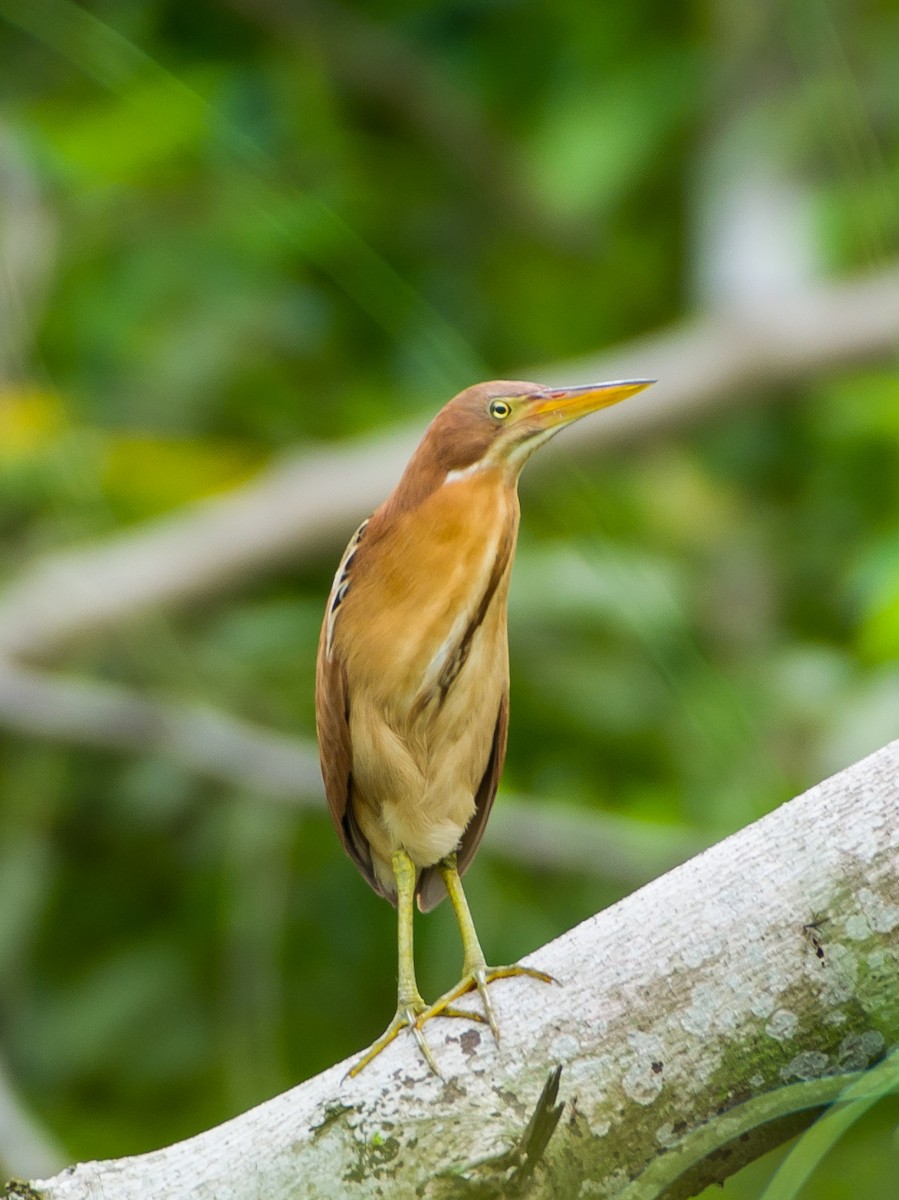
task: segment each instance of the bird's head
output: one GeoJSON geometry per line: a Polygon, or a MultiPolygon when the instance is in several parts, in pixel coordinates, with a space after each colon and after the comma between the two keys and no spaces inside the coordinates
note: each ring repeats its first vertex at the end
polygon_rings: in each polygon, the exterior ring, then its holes
{"type": "Polygon", "coordinates": [[[653,380],[631,380],[554,389],[525,381],[495,381],[474,385],[455,396],[433,419],[386,507],[390,512],[412,509],[442,485],[462,480],[483,470],[498,470],[507,485],[513,486],[524,463],[537,448],[565,426],[590,413],[612,405],[650,386],[653,380]]]}
{"type": "Polygon", "coordinates": [[[499,467],[516,475],[530,455],[563,427],[595,411],[615,404],[650,386],[653,380],[630,380],[559,388],[548,388],[535,383],[519,381],[495,381],[472,386],[460,393],[444,407],[431,424],[424,439],[447,474],[473,472],[482,468],[499,467]]]}

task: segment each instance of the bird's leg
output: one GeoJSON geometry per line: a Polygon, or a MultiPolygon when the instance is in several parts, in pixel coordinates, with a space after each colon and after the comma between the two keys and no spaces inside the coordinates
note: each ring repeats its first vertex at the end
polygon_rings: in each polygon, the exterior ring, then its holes
{"type": "Polygon", "coordinates": [[[416,1024],[417,1018],[427,1007],[418,989],[415,974],[413,947],[413,908],[416,873],[415,865],[405,850],[399,850],[392,855],[391,864],[397,888],[398,995],[396,1013],[384,1033],[371,1047],[361,1060],[352,1067],[347,1074],[355,1076],[389,1045],[406,1025],[412,1029],[422,1054],[434,1072],[440,1074],[423,1034],[416,1024]]]}
{"type": "Polygon", "coordinates": [[[547,983],[558,982],[550,975],[536,969],[515,964],[497,967],[488,967],[478,938],[457,867],[456,854],[452,853],[442,860],[439,866],[459,927],[463,948],[463,960],[462,977],[458,984],[421,1013],[416,1020],[416,1028],[420,1029],[424,1022],[435,1016],[444,1014],[449,1011],[454,1001],[467,992],[476,988],[481,998],[488,1023],[495,1038],[499,1040],[499,1028],[488,992],[488,984],[495,979],[521,975],[533,977],[547,983]]]}
{"type": "MultiPolygon", "coordinates": [[[[411,1029],[423,1056],[436,1075],[441,1075],[417,1019],[428,1007],[420,994],[416,981],[413,948],[413,920],[416,868],[408,854],[402,849],[392,855],[391,864],[397,888],[398,997],[396,1013],[384,1033],[349,1071],[347,1075],[354,1077],[390,1044],[406,1025],[411,1029]]],[[[441,1015],[478,1020],[478,1016],[452,1008],[449,1000],[441,1011],[441,1015]]]]}

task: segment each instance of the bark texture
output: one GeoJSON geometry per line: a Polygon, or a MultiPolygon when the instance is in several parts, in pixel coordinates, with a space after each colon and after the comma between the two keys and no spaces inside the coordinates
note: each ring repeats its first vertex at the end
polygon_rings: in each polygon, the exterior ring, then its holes
{"type": "Polygon", "coordinates": [[[899,740],[825,782],[544,947],[529,961],[557,976],[558,988],[516,978],[492,986],[504,1038],[497,1048],[482,1025],[437,1020],[426,1028],[445,1080],[431,1076],[408,1036],[402,1036],[356,1080],[348,1080],[344,1063],[223,1125],[172,1147],[128,1159],[78,1165],[49,1180],[9,1186],[6,1196],[63,1200],[289,1200],[338,1197],[434,1200],[486,1196],[622,1197],[631,1200],[690,1195],[713,1179],[722,1179],[790,1134],[899,1042],[899,740]]]}

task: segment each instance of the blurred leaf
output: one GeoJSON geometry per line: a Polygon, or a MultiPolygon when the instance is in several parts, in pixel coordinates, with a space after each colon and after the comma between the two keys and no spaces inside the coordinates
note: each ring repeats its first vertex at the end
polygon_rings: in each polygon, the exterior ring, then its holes
{"type": "Polygon", "coordinates": [[[556,625],[573,621],[596,628],[604,626],[640,633],[648,638],[683,628],[685,597],[680,571],[674,562],[635,549],[607,546],[582,550],[575,546],[561,545],[522,553],[515,567],[514,583],[510,596],[511,621],[521,625],[532,623],[556,625]]]}
{"type": "Polygon", "coordinates": [[[31,1026],[37,1060],[46,1075],[69,1084],[80,1074],[97,1075],[126,1057],[134,1083],[159,1077],[160,1072],[179,1074],[193,1067],[185,1052],[202,1055],[204,1038],[209,1034],[200,1024],[181,956],[168,941],[148,941],[108,955],[87,966],[80,977],[59,988],[53,998],[46,997],[35,1006],[31,1026]]]}
{"type": "Polygon", "coordinates": [[[850,379],[840,378],[818,384],[818,389],[824,402],[820,425],[822,433],[836,448],[842,449],[847,438],[856,441],[883,438],[899,446],[899,387],[895,370],[877,371],[862,370],[853,373],[850,379]]]}
{"type": "Polygon", "coordinates": [[[64,110],[41,114],[47,142],[67,170],[74,172],[88,185],[124,186],[157,185],[160,171],[187,152],[197,150],[210,133],[210,110],[192,90],[198,85],[209,87],[210,75],[205,71],[202,80],[196,72],[187,87],[175,87],[168,77],[160,76],[135,85],[123,95],[108,97],[81,111],[64,110]]]}
{"type": "Polygon", "coordinates": [[[595,72],[563,80],[548,100],[529,147],[535,186],[541,192],[548,207],[577,218],[606,211],[620,204],[651,163],[660,143],[683,122],[696,101],[696,75],[685,57],[657,53],[597,78],[595,72]]]}
{"type": "Polygon", "coordinates": [[[146,436],[113,436],[107,440],[101,479],[104,489],[112,501],[129,516],[144,517],[226,490],[246,481],[262,464],[256,454],[237,444],[214,444],[196,439],[167,439],[146,436]]]}
{"type": "MultiPolygon", "coordinates": [[[[795,1200],[826,1154],[831,1151],[838,1140],[876,1104],[889,1096],[899,1094],[899,1054],[895,1053],[863,1073],[857,1081],[846,1088],[838,1099],[795,1144],[762,1195],[761,1200],[795,1200]]],[[[899,1146],[894,1146],[894,1165],[899,1165],[899,1146]]]]}
{"type": "Polygon", "coordinates": [[[899,535],[889,531],[886,536],[872,539],[858,561],[851,576],[860,620],[857,636],[860,653],[868,661],[874,663],[895,662],[899,657],[899,535]]]}
{"type": "Polygon", "coordinates": [[[7,386],[0,389],[0,461],[33,456],[48,444],[54,441],[66,424],[66,414],[62,403],[57,394],[30,386],[16,388],[7,386]]]}

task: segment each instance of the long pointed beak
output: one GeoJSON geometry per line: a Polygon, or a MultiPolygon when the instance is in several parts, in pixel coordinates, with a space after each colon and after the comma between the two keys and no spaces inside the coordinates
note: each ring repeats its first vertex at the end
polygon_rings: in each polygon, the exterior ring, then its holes
{"type": "Polygon", "coordinates": [[[579,385],[567,388],[545,389],[532,395],[526,411],[528,417],[539,417],[541,425],[548,427],[567,424],[597,410],[611,406],[651,386],[656,380],[628,380],[596,384],[579,385]]]}

